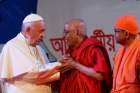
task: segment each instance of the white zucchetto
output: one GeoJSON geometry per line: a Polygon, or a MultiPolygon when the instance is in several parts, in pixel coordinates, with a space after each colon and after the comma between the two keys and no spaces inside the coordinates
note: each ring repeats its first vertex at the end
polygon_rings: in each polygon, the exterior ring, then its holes
{"type": "Polygon", "coordinates": [[[44,20],[43,17],[39,16],[41,15],[30,13],[32,14],[27,15],[24,19],[22,23],[24,23],[22,24],[32,22],[39,21],[43,21],[44,20]]]}

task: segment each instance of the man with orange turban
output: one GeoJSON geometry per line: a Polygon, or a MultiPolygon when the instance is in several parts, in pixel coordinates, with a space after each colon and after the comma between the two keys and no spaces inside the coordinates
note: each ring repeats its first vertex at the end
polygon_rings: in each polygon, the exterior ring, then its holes
{"type": "Polygon", "coordinates": [[[140,93],[140,39],[139,41],[136,37],[138,33],[138,25],[135,16],[127,15],[128,16],[123,16],[119,17],[115,24],[114,28],[116,41],[118,43],[123,46],[120,48],[119,49],[117,53],[116,53],[114,66],[113,77],[113,87],[111,93],[140,93]]]}

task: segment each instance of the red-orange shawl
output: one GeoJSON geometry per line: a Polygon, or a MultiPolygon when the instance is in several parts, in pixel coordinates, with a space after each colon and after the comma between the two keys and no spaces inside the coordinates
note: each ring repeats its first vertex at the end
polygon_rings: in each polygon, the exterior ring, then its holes
{"type": "Polygon", "coordinates": [[[61,75],[61,80],[60,93],[109,93],[111,87],[112,81],[111,72],[111,68],[109,60],[108,55],[105,49],[96,39],[92,38],[88,38],[82,42],[78,48],[74,49],[71,53],[72,58],[74,59],[81,64],[94,69],[95,71],[99,72],[104,76],[104,80],[102,81],[98,81],[96,78],[90,77],[86,75],[75,69],[67,71],[66,73],[62,74],[61,75]]]}

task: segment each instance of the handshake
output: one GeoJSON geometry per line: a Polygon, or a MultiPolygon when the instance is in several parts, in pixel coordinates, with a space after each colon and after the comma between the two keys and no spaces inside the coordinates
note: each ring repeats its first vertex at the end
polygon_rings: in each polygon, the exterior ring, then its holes
{"type": "Polygon", "coordinates": [[[32,83],[40,85],[53,82],[54,81],[59,80],[60,78],[60,73],[63,73],[69,71],[67,70],[75,69],[78,63],[73,60],[70,56],[64,56],[58,60],[58,62],[51,63],[45,64],[39,64],[39,67],[38,65],[36,66],[31,66],[28,71],[28,72],[23,73],[12,78],[4,80],[10,83],[14,83],[16,81],[23,81],[32,83]]]}
{"type": "Polygon", "coordinates": [[[63,56],[62,58],[57,61],[59,62],[50,63],[46,64],[44,70],[42,69],[38,76],[38,81],[37,79],[38,83],[38,84],[42,84],[42,82],[46,81],[48,83],[53,81],[58,80],[59,76],[60,78],[60,73],[63,73],[71,69],[75,69],[74,68],[76,64],[76,63],[71,57],[67,56],[63,56]]]}

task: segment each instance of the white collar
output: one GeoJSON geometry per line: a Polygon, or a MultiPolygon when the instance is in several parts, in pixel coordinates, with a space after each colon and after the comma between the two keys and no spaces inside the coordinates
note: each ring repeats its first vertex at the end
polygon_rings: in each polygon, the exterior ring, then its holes
{"type": "Polygon", "coordinates": [[[18,35],[18,38],[22,40],[26,40],[25,36],[20,32],[18,35]]]}

